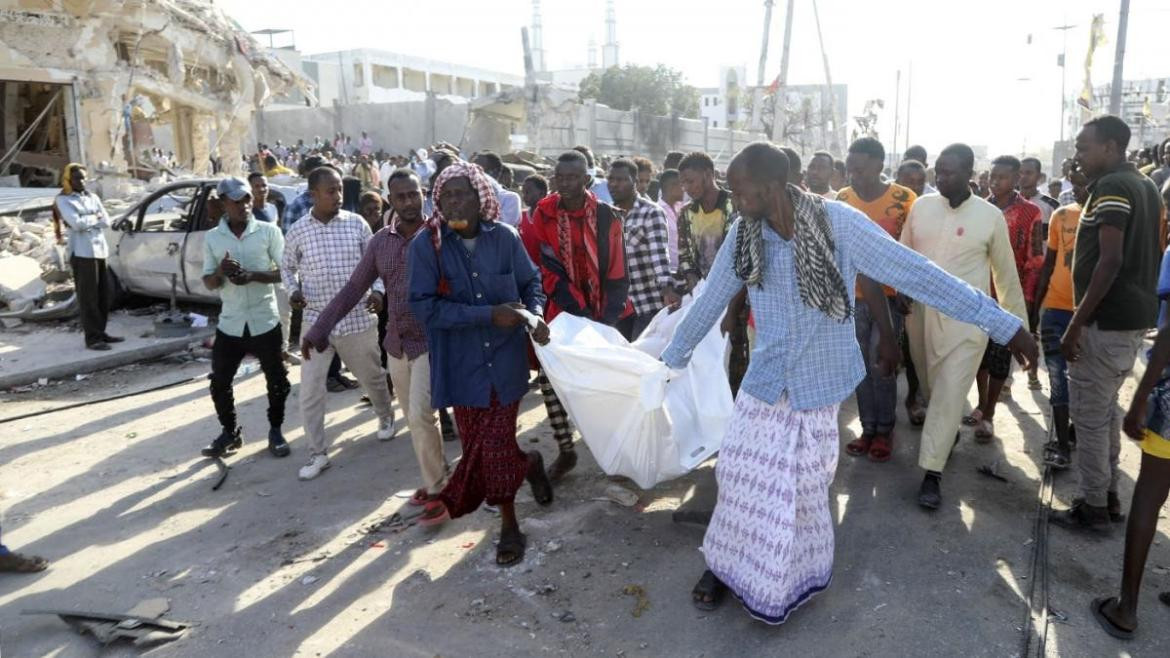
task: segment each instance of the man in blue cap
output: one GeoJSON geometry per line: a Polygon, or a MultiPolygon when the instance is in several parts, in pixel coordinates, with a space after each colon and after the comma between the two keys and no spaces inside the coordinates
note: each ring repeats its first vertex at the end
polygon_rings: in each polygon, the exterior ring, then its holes
{"type": "Polygon", "coordinates": [[[275,457],[286,457],[290,451],[281,431],[286,401],[290,387],[282,355],[282,336],[275,287],[281,280],[279,267],[283,253],[284,241],[280,228],[273,223],[257,221],[251,211],[251,186],[240,177],[230,177],[219,181],[217,194],[225,209],[225,215],[217,227],[207,232],[204,242],[203,284],[210,290],[219,290],[222,306],[212,353],[211,394],[222,429],[221,434],[201,452],[204,456],[217,457],[239,449],[243,441],[235,410],[232,383],[238,368],[246,354],[254,354],[259,361],[267,382],[269,433],[269,450],[275,457]]]}

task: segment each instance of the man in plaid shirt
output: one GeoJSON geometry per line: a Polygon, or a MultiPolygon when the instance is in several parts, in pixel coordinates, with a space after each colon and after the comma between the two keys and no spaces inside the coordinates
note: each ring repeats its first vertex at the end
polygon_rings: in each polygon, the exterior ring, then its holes
{"type": "Polygon", "coordinates": [[[634,161],[622,158],[611,163],[607,181],[615,206],[624,213],[622,223],[625,242],[626,265],[629,282],[629,297],[634,313],[620,320],[616,326],[628,340],[633,341],[641,334],[654,316],[664,306],[677,307],[681,299],[674,288],[669,262],[667,224],[662,208],[636,192],[638,168],[634,161]]]}
{"type": "MultiPolygon", "coordinates": [[[[321,167],[310,173],[308,181],[314,204],[309,213],[295,223],[287,234],[280,276],[290,293],[290,306],[303,309],[306,338],[313,335],[312,328],[328,305],[342,290],[362,258],[372,237],[369,225],[360,215],[342,210],[342,178],[331,167],[321,167]]],[[[326,377],[334,352],[349,366],[369,398],[379,420],[377,435],[381,441],[393,438],[394,414],[377,344],[376,315],[384,303],[384,284],[376,280],[372,287],[380,294],[371,296],[366,305],[354,308],[338,320],[328,336],[329,346],[315,358],[311,358],[313,344],[306,340],[302,345],[302,358],[300,398],[304,431],[310,445],[310,461],[298,472],[301,480],[313,479],[330,465],[327,453],[329,445],[324,426],[326,377]]]]}

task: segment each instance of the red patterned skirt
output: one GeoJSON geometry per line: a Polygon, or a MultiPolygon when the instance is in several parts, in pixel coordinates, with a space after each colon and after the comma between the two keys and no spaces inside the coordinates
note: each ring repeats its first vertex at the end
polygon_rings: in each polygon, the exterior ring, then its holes
{"type": "Polygon", "coordinates": [[[517,491],[524,483],[528,470],[528,458],[516,443],[516,435],[519,400],[502,406],[493,390],[489,408],[454,406],[454,413],[462,444],[462,457],[439,497],[453,518],[475,511],[484,502],[493,505],[512,502],[517,491]]]}

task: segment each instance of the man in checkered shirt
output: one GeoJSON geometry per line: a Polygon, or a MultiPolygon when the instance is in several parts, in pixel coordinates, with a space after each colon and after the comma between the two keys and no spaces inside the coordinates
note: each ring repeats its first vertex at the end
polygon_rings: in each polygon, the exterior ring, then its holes
{"type": "MultiPolygon", "coordinates": [[[[291,227],[286,237],[280,276],[289,291],[290,306],[303,309],[304,335],[308,335],[322,311],[346,284],[372,238],[372,233],[365,219],[354,213],[341,210],[342,180],[333,167],[320,167],[309,174],[309,190],[313,199],[312,209],[291,227]]],[[[378,280],[372,288],[380,294],[371,296],[366,305],[356,307],[337,322],[328,338],[329,346],[316,354],[307,342],[302,345],[300,400],[304,430],[310,446],[310,461],[298,472],[301,480],[313,479],[330,465],[327,455],[329,444],[324,427],[326,380],[330,362],[335,352],[354,374],[369,398],[379,420],[377,435],[380,440],[392,439],[394,417],[385,375],[381,367],[375,320],[384,298],[384,285],[378,280]]]]}
{"type": "Polygon", "coordinates": [[[638,172],[637,164],[631,160],[622,158],[612,162],[606,179],[615,205],[623,214],[623,227],[627,273],[629,280],[629,296],[634,313],[620,320],[616,326],[628,340],[633,341],[641,334],[654,316],[664,306],[678,307],[680,299],[674,288],[669,262],[667,224],[662,209],[645,197],[638,194],[636,189],[638,172]]]}

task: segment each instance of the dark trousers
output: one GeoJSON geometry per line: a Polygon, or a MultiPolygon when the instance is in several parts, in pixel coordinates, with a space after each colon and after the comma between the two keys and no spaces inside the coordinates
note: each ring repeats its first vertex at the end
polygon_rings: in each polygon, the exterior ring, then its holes
{"type": "Polygon", "coordinates": [[[281,348],[282,338],[280,324],[271,330],[258,336],[251,336],[246,327],[242,337],[231,336],[217,330],[212,352],[211,394],[217,415],[223,429],[229,433],[235,430],[237,423],[232,382],[241,362],[249,352],[258,359],[267,383],[268,408],[267,413],[270,426],[279,428],[284,421],[285,404],[290,388],[281,348]]]}
{"type": "Polygon", "coordinates": [[[109,310],[110,284],[105,259],[89,258],[73,256],[70,261],[74,277],[76,294],[80,308],[80,316],[87,346],[104,341],[109,310]]]}
{"type": "Polygon", "coordinates": [[[621,334],[630,342],[636,341],[648,326],[653,318],[655,317],[655,313],[647,313],[642,315],[632,314],[618,321],[616,327],[621,334]]]}

